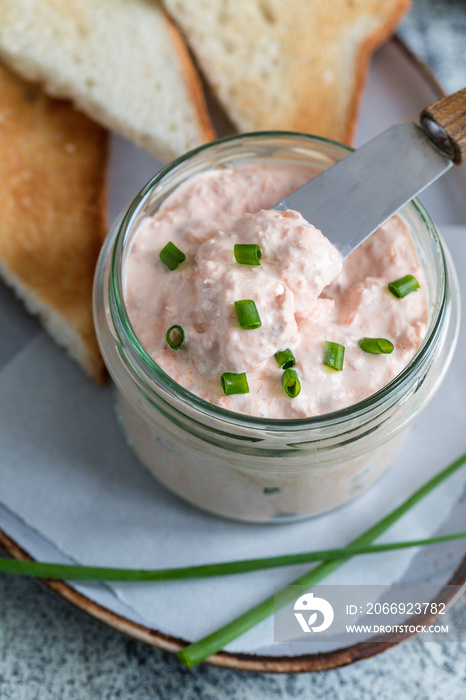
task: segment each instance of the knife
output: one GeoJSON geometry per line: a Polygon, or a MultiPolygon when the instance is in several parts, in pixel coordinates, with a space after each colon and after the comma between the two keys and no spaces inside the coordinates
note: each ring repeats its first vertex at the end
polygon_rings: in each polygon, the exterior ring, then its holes
{"type": "Polygon", "coordinates": [[[345,258],[392,215],[455,164],[462,164],[466,159],[466,88],[437,102],[423,110],[421,114],[421,126],[411,123],[393,126],[292,193],[272,208],[277,210],[294,209],[323,233],[345,258]]]}

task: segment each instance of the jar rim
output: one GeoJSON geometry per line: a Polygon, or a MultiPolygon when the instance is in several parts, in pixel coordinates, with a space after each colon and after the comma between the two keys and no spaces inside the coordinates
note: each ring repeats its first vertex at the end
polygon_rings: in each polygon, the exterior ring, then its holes
{"type": "Polygon", "coordinates": [[[257,417],[229,410],[201,398],[179,384],[162,369],[147,352],[134,330],[125,306],[122,279],[123,254],[126,234],[130,231],[131,225],[149,196],[165,177],[197,155],[225,144],[256,139],[278,138],[287,140],[300,139],[313,143],[334,147],[341,152],[352,152],[354,148],[328,138],[298,132],[282,131],[259,131],[225,137],[201,146],[186,153],[163,168],[142,188],[129,205],[119,221],[111,259],[108,287],[109,297],[115,301],[110,308],[113,324],[131,357],[130,366],[147,389],[157,385],[181,403],[196,409],[206,417],[241,427],[259,430],[299,431],[336,425],[361,418],[379,408],[391,405],[398,395],[398,391],[412,376],[414,371],[427,362],[439,333],[445,314],[448,295],[448,268],[444,249],[438,232],[431,218],[419,200],[413,199],[400,210],[411,208],[423,225],[435,253],[434,257],[438,264],[438,292],[431,306],[430,320],[424,339],[414,355],[402,371],[380,389],[359,402],[335,411],[303,418],[285,419],[257,417]]]}

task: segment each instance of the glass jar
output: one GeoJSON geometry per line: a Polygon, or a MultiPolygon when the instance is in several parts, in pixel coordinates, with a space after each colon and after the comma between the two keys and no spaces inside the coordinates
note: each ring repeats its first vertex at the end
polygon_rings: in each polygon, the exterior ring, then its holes
{"type": "Polygon", "coordinates": [[[128,246],[142,219],[155,212],[168,195],[190,176],[207,169],[250,162],[267,164],[281,162],[312,166],[318,173],[345,156],[349,149],[335,142],[298,133],[266,132],[227,138],[194,150],[167,166],[146,185],[116,222],[102,250],[95,278],[94,306],[97,335],[106,364],[117,388],[118,412],[128,440],[143,463],[167,488],[198,507],[222,516],[248,522],[284,522],[308,517],[334,509],[363,492],[393,461],[406,438],[408,426],[435,394],[449,365],[457,337],[459,317],[459,295],[456,277],[449,256],[431,219],[418,202],[414,200],[399,212],[411,233],[427,282],[430,307],[427,333],[415,356],[395,379],[367,399],[339,411],[306,419],[284,420],[256,418],[222,409],[199,398],[176,383],[152,360],[136,336],[127,315],[122,290],[122,271],[128,246]]]}

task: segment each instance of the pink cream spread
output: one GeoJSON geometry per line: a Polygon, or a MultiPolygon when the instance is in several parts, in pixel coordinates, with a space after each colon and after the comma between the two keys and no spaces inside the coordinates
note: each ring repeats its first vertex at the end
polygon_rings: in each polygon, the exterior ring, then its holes
{"type": "Polygon", "coordinates": [[[342,263],[340,254],[323,234],[292,209],[282,212],[267,209],[312,177],[312,172],[303,166],[289,165],[249,166],[213,169],[194,176],[173,192],[154,215],[142,221],[131,243],[124,265],[124,292],[127,311],[136,334],[154,361],[180,385],[203,399],[227,409],[255,416],[283,419],[309,417],[334,411],[361,401],[383,387],[406,366],[417,350],[426,332],[428,304],[425,282],[408,229],[399,217],[393,217],[342,263]],[[293,351],[302,391],[293,399],[285,394],[281,380],[283,373],[273,355],[289,348],[293,351]],[[244,330],[239,324],[234,301],[254,300],[262,324],[259,328],[244,330]],[[220,379],[223,372],[246,373],[250,393],[224,396],[220,379]],[[258,244],[262,252],[261,265],[250,266],[235,262],[234,244],[258,244]],[[341,372],[323,365],[325,340],[345,346],[344,366],[341,372]],[[417,279],[421,288],[399,300],[388,291],[387,284],[409,274],[417,279]],[[391,354],[368,354],[358,345],[361,337],[386,338],[395,345],[391,354]],[[159,258],[160,251],[171,240],[187,258],[172,271],[159,258]],[[183,328],[187,343],[178,350],[171,349],[166,340],[167,329],[176,324],[183,328]]]}

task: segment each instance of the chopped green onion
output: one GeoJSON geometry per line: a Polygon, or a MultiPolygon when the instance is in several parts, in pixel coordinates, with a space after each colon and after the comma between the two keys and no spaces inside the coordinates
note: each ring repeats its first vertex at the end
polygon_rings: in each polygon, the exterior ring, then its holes
{"type": "Polygon", "coordinates": [[[362,350],[367,353],[376,354],[390,354],[394,349],[394,345],[390,340],[383,338],[374,338],[364,337],[359,340],[359,344],[362,350]]]}
{"type": "Polygon", "coordinates": [[[405,276],[388,284],[388,289],[394,296],[398,298],[402,298],[412,292],[416,291],[420,286],[418,282],[414,276],[408,274],[405,276]]]}
{"type": "Polygon", "coordinates": [[[338,560],[325,561],[290,583],[287,587],[274,594],[227,624],[196,642],[189,645],[180,651],[177,656],[186,666],[191,667],[203,661],[220,650],[229,643],[260,623],[279,609],[294,599],[296,595],[293,585],[305,586],[309,589],[341,566],[353,556],[352,550],[369,544],[379,537],[400,518],[448,477],[466,464],[466,452],[424,484],[397,507],[347,545],[347,555],[338,560]]]}
{"type": "Polygon", "coordinates": [[[330,341],[324,341],[324,353],[323,364],[329,367],[339,371],[343,370],[345,348],[343,345],[330,341]]]}
{"type": "Polygon", "coordinates": [[[286,369],[282,376],[282,384],[285,391],[288,397],[293,398],[297,397],[299,394],[301,389],[301,385],[296,371],[292,369],[286,369]]]}
{"type": "Polygon", "coordinates": [[[176,247],[176,245],[170,241],[164,247],[160,252],[159,256],[163,263],[172,271],[178,267],[178,265],[186,259],[186,257],[184,253],[176,247]]]}
{"type": "Polygon", "coordinates": [[[241,300],[234,302],[237,315],[240,326],[244,329],[255,329],[261,327],[261,321],[255,302],[252,300],[241,300]]]}
{"type": "Polygon", "coordinates": [[[239,373],[225,372],[220,376],[223,391],[225,395],[240,394],[244,394],[249,393],[249,388],[246,373],[239,373]]]}
{"type": "Polygon", "coordinates": [[[263,489],[263,493],[266,495],[270,495],[282,492],[280,487],[264,487],[263,489]]]}
{"type": "Polygon", "coordinates": [[[169,328],[166,334],[166,340],[171,349],[177,350],[181,348],[185,345],[186,341],[186,335],[184,329],[178,325],[174,325],[169,328]]]}
{"type": "Polygon", "coordinates": [[[234,244],[234,254],[236,261],[240,264],[248,265],[252,265],[256,266],[261,264],[262,252],[260,246],[256,244],[234,244]]]}
{"type": "Polygon", "coordinates": [[[279,367],[284,370],[288,369],[292,367],[297,363],[292,351],[289,348],[282,351],[276,352],[274,356],[276,360],[279,367]]]}

